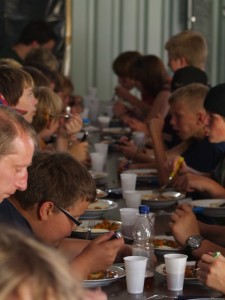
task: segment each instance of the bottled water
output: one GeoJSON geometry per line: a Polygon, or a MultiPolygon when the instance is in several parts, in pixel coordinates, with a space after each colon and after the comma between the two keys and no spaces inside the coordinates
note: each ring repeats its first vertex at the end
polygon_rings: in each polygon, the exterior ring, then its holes
{"type": "Polygon", "coordinates": [[[153,243],[154,231],[154,214],[149,215],[150,209],[148,205],[140,205],[139,208],[139,215],[134,225],[133,230],[134,243],[132,249],[132,255],[139,256],[143,256],[148,257],[146,272],[146,277],[152,277],[154,274],[154,247],[153,243]]]}

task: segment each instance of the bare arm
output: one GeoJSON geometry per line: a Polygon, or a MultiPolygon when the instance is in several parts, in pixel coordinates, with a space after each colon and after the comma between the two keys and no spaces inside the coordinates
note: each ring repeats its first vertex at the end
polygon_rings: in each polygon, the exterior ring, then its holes
{"type": "MultiPolygon", "coordinates": [[[[171,220],[169,224],[171,231],[178,243],[184,247],[186,246],[186,242],[189,237],[193,235],[198,235],[202,234],[204,236],[201,231],[203,229],[203,225],[198,222],[193,212],[192,211],[192,207],[184,204],[179,206],[171,216],[171,220]]],[[[212,252],[219,251],[225,255],[225,248],[217,244],[212,241],[206,239],[202,241],[201,246],[197,249],[192,251],[192,253],[196,258],[200,258],[202,254],[206,253],[210,251],[212,252]]],[[[220,238],[222,242],[225,237],[224,232],[220,238]]],[[[206,230],[211,230],[209,224],[209,227],[204,227],[208,229],[206,230]]],[[[217,242],[220,234],[219,232],[217,236],[217,242]]]]}
{"type": "Polygon", "coordinates": [[[124,242],[123,238],[111,240],[109,240],[114,233],[110,232],[96,238],[95,240],[91,241],[72,239],[70,241],[67,239],[61,242],[59,249],[66,255],[70,262],[72,270],[76,275],[80,275],[82,279],[86,278],[89,273],[101,270],[106,268],[112,264],[116,258],[121,259],[125,255],[132,253],[124,242]]]}
{"type": "Polygon", "coordinates": [[[156,97],[153,104],[149,110],[148,114],[146,118],[147,121],[151,120],[154,117],[159,114],[161,114],[161,115],[164,119],[168,113],[169,109],[169,105],[168,100],[170,94],[172,94],[168,91],[161,91],[156,97]]]}

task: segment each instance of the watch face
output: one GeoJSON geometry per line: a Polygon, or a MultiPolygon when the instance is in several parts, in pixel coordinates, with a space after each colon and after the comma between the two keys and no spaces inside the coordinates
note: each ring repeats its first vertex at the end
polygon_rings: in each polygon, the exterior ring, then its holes
{"type": "Polygon", "coordinates": [[[199,248],[202,240],[203,239],[199,236],[191,236],[190,238],[189,236],[188,242],[188,246],[194,249],[198,248],[198,246],[199,248]]]}

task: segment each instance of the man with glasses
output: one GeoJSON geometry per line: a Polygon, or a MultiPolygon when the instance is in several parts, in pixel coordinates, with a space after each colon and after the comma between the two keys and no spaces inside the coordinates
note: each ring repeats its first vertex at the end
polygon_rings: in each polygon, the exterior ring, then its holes
{"type": "Polygon", "coordinates": [[[3,222],[20,229],[34,236],[44,243],[58,248],[63,251],[71,262],[72,269],[76,275],[85,278],[90,273],[103,269],[112,264],[116,257],[119,250],[128,250],[124,243],[123,239],[109,240],[113,234],[112,232],[106,234],[91,242],[86,240],[71,239],[67,239],[73,229],[82,223],[76,219],[85,212],[89,203],[94,202],[96,195],[96,187],[93,179],[85,167],[77,161],[71,155],[64,153],[55,153],[39,152],[34,155],[32,164],[28,169],[28,185],[26,191],[16,193],[8,200],[4,200],[0,205],[0,223],[3,222]]]}

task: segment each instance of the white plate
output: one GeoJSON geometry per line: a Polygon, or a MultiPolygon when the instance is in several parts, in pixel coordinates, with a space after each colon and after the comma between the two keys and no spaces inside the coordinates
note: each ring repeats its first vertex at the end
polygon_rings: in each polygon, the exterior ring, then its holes
{"type": "Polygon", "coordinates": [[[127,170],[122,173],[137,174],[137,177],[156,177],[157,175],[157,170],[155,169],[129,169],[131,170],[127,170]]]}
{"type": "MultiPolygon", "coordinates": [[[[156,267],[155,271],[159,274],[166,278],[166,275],[163,270],[165,266],[165,264],[160,264],[160,265],[156,267]]],[[[184,280],[185,283],[199,283],[198,278],[197,280],[197,276],[196,278],[191,278],[185,277],[184,280]]],[[[189,261],[185,264],[188,266],[192,266],[195,265],[195,261],[189,261]]]]}
{"type": "Polygon", "coordinates": [[[107,192],[100,189],[96,189],[96,194],[97,198],[103,198],[107,196],[109,194],[107,192]]]}
{"type": "Polygon", "coordinates": [[[109,270],[113,271],[117,271],[118,273],[118,277],[114,278],[105,279],[93,280],[85,280],[83,281],[83,285],[85,288],[89,288],[99,286],[107,285],[115,281],[116,280],[125,276],[125,270],[123,268],[116,266],[112,265],[112,266],[108,268],[109,270]]]}
{"type": "Polygon", "coordinates": [[[140,191],[142,195],[142,203],[145,204],[146,204],[153,208],[165,208],[170,206],[174,204],[179,200],[184,198],[185,196],[184,194],[179,192],[173,191],[167,191],[161,194],[164,197],[169,199],[162,200],[158,200],[157,197],[159,194],[157,190],[142,190],[144,191],[140,191]]]}
{"type": "Polygon", "coordinates": [[[103,133],[114,134],[121,134],[128,133],[132,130],[128,127],[106,127],[108,128],[103,128],[102,131],[103,133]]]}
{"type": "Polygon", "coordinates": [[[101,218],[104,213],[109,210],[114,209],[118,206],[118,204],[110,200],[103,200],[99,199],[93,203],[89,204],[88,208],[81,217],[82,218],[90,219],[93,218],[101,218]]]}
{"type": "Polygon", "coordinates": [[[108,175],[108,173],[104,172],[99,172],[91,171],[90,173],[93,178],[93,179],[98,180],[105,179],[108,175]]]}
{"type": "MultiPolygon", "coordinates": [[[[174,252],[178,252],[182,250],[182,248],[181,247],[173,248],[175,247],[163,246],[155,246],[154,249],[156,253],[160,254],[164,254],[168,252],[169,253],[174,252]]],[[[153,238],[155,239],[164,240],[175,241],[174,237],[172,236],[161,235],[157,235],[153,238]]]]}
{"type": "Polygon", "coordinates": [[[220,207],[220,205],[225,203],[225,200],[223,199],[207,199],[203,200],[194,200],[190,202],[191,205],[195,207],[201,207],[202,209],[201,211],[204,215],[212,217],[224,217],[225,215],[225,207],[220,207]]]}
{"type": "MultiPolygon", "coordinates": [[[[101,223],[102,223],[103,220],[83,220],[81,225],[74,230],[73,233],[74,234],[77,236],[82,238],[86,238],[87,231],[90,224],[91,224],[91,227],[94,227],[96,224],[101,223]]],[[[90,237],[91,239],[110,231],[108,229],[92,228],[91,230],[90,237]]],[[[107,221],[111,223],[115,223],[118,225],[118,229],[113,231],[117,231],[121,230],[121,225],[122,223],[118,221],[108,220],[107,221]]]]}

